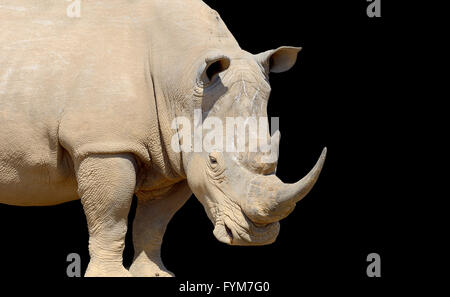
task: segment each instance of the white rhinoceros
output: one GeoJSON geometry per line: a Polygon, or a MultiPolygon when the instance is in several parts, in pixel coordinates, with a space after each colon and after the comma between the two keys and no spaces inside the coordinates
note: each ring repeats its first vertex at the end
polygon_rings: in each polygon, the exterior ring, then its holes
{"type": "MultiPolygon", "coordinates": [[[[172,141],[179,132],[172,127],[175,118],[184,117],[193,122],[196,109],[202,110],[204,115],[224,120],[228,117],[247,116],[265,117],[270,90],[268,80],[269,72],[284,72],[295,64],[299,48],[283,47],[256,55],[242,50],[217,13],[199,0],[95,1],[69,2],[62,0],[44,1],[0,1],[0,203],[22,206],[46,206],[81,199],[88,222],[90,262],[85,276],[170,276],[159,258],[162,238],[169,220],[193,193],[203,205],[214,226],[214,234],[219,241],[233,245],[259,245],[272,243],[279,233],[279,221],[292,211],[296,202],[306,195],[317,179],[323,165],[326,149],[309,175],[294,184],[283,184],[275,175],[276,162],[261,162],[262,153],[173,150],[172,141]],[[123,268],[122,260],[129,208],[134,194],[139,197],[133,235],[135,258],[129,270],[123,268]],[[79,15],[75,6],[81,3],[79,15]]],[[[271,138],[279,142],[279,132],[271,138]]]]}

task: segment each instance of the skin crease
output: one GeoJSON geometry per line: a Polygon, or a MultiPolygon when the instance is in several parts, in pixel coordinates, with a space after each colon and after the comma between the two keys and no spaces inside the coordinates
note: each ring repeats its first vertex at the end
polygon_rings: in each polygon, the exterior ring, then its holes
{"type": "MultiPolygon", "coordinates": [[[[261,154],[223,153],[219,152],[177,153],[169,146],[176,131],[170,128],[172,121],[179,116],[187,117],[193,125],[194,109],[201,109],[205,118],[214,116],[223,120],[227,117],[248,116],[267,117],[267,104],[270,93],[269,73],[287,71],[295,64],[300,48],[284,47],[254,55],[242,50],[217,13],[198,0],[102,1],[83,1],[81,18],[69,18],[65,14],[68,3],[59,0],[45,1],[18,0],[12,5],[0,0],[0,134],[0,203],[23,206],[47,206],[80,199],[88,221],[90,262],[85,276],[174,276],[163,265],[160,255],[162,239],[169,221],[194,192],[214,225],[214,234],[221,242],[237,245],[259,245],[273,243],[280,229],[278,221],[261,224],[251,221],[242,208],[250,194],[249,187],[255,179],[275,175],[276,162],[261,164],[261,154]],[[122,260],[129,208],[134,194],[139,198],[133,233],[135,258],[128,272],[123,266],[122,260]]],[[[262,200],[254,214],[269,214],[277,200],[262,200]]],[[[287,215],[295,205],[294,201],[287,206],[278,207],[277,211],[287,215]]]]}

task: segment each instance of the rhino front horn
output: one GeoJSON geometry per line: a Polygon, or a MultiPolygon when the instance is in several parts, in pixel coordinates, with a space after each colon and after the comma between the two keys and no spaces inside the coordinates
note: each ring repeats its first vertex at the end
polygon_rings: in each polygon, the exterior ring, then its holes
{"type": "Polygon", "coordinates": [[[248,198],[243,205],[243,209],[248,218],[254,223],[263,225],[279,221],[289,215],[295,207],[295,204],[308,194],[316,182],[320,174],[326,157],[327,149],[324,148],[319,159],[311,171],[303,178],[299,181],[293,184],[284,184],[279,178],[274,175],[268,176],[257,176],[251,181],[248,194],[248,198]]]}

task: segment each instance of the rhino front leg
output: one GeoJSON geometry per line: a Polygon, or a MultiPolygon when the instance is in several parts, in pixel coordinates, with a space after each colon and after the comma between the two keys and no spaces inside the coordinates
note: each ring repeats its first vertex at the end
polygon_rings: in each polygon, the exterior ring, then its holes
{"type": "Polygon", "coordinates": [[[90,261],[85,276],[132,276],[123,266],[123,254],[125,237],[127,230],[127,219],[136,183],[136,164],[132,155],[124,154],[122,155],[95,155],[87,157],[80,162],[76,162],[76,170],[78,186],[78,190],[87,220],[89,232],[89,245],[90,261]]]}
{"type": "Polygon", "coordinates": [[[135,254],[133,263],[130,268],[131,275],[142,277],[171,277],[175,275],[167,270],[162,262],[160,250],[163,238],[167,225],[173,216],[184,204],[192,194],[185,180],[175,186],[166,194],[156,200],[151,200],[138,196],[138,204],[135,219],[133,223],[133,239],[135,254]]]}

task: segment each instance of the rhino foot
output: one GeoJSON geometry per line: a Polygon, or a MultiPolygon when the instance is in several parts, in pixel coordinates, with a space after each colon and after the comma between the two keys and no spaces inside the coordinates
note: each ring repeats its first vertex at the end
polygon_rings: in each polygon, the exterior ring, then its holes
{"type": "Polygon", "coordinates": [[[87,271],[86,269],[85,277],[132,277],[132,274],[126,269],[121,265],[117,265],[117,267],[105,267],[100,265],[96,265],[91,263],[88,266],[87,271]]]}
{"type": "Polygon", "coordinates": [[[152,262],[142,263],[137,263],[135,262],[130,268],[129,272],[135,277],[175,277],[175,275],[171,272],[166,269],[162,263],[157,264],[152,262]]]}

